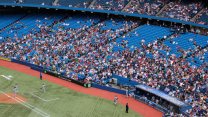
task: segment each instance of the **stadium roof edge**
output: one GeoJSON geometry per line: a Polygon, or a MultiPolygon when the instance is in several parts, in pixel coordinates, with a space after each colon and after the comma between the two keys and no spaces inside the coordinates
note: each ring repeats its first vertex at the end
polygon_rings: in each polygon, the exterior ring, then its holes
{"type": "Polygon", "coordinates": [[[165,21],[171,22],[178,23],[185,25],[188,25],[202,28],[207,29],[208,29],[208,25],[196,24],[196,23],[184,21],[176,19],[168,18],[153,16],[146,15],[142,14],[137,14],[129,13],[118,11],[99,10],[95,9],[83,8],[70,7],[62,6],[57,6],[43,5],[27,4],[8,3],[0,3],[0,6],[9,6],[16,7],[14,6],[21,7],[27,7],[38,8],[55,9],[67,10],[82,11],[98,13],[104,13],[108,14],[119,15],[135,17],[151,19],[165,21]]]}

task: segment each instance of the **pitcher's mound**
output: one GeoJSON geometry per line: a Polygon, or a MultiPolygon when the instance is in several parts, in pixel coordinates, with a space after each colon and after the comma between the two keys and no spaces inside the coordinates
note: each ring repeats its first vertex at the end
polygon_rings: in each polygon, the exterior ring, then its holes
{"type": "Polygon", "coordinates": [[[11,104],[17,104],[21,102],[26,102],[26,98],[25,98],[20,95],[16,95],[16,97],[14,97],[14,94],[10,93],[6,93],[8,94],[0,94],[0,103],[11,104]]]}

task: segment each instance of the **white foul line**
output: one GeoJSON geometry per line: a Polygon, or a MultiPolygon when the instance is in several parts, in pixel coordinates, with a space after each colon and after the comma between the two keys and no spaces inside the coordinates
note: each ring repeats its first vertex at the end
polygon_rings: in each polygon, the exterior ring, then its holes
{"type": "Polygon", "coordinates": [[[0,91],[2,93],[8,97],[18,102],[24,106],[30,109],[43,117],[50,117],[50,115],[49,115],[36,107],[35,107],[31,105],[16,97],[17,98],[14,98],[11,96],[2,91],[0,91]]]}
{"type": "Polygon", "coordinates": [[[59,100],[59,98],[56,98],[52,99],[46,100],[46,102],[55,101],[55,100],[59,100]]]}
{"type": "Polygon", "coordinates": [[[4,75],[0,75],[3,77],[8,80],[11,80],[11,78],[4,75]]]}
{"type": "Polygon", "coordinates": [[[34,94],[34,92],[29,94],[31,94],[31,95],[45,102],[56,101],[54,100],[59,100],[59,98],[51,99],[47,100],[40,97],[34,94]]]}

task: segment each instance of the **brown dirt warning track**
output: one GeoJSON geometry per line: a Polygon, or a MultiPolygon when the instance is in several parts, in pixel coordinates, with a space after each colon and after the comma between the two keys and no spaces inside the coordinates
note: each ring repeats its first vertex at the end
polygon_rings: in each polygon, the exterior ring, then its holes
{"type": "MultiPolygon", "coordinates": [[[[95,88],[86,88],[70,82],[45,74],[43,74],[43,80],[46,80],[53,83],[63,86],[81,93],[88,94],[94,96],[98,96],[102,98],[104,98],[108,100],[113,100],[115,95],[117,95],[119,99],[119,103],[123,105],[125,105],[127,102],[129,105],[130,109],[131,109],[135,111],[141,115],[145,117],[162,117],[162,112],[159,111],[147,105],[135,100],[131,98],[127,98],[123,95],[107,91],[95,88]]],[[[39,78],[39,72],[31,69],[29,67],[22,65],[14,63],[8,61],[0,60],[0,66],[1,66],[14,70],[30,75],[34,76],[38,78],[39,78]]]]}

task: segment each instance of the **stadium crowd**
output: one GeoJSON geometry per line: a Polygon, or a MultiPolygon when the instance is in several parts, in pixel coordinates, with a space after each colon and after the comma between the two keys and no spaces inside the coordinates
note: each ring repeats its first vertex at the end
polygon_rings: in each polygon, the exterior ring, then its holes
{"type": "Polygon", "coordinates": [[[206,8],[203,12],[198,15],[195,22],[199,24],[208,25],[208,9],[206,8]]]}
{"type": "MultiPolygon", "coordinates": [[[[133,0],[129,1],[125,0],[119,0],[116,2],[112,0],[101,1],[99,0],[89,8],[91,8],[91,9],[110,10],[118,11],[122,11],[130,13],[136,13],[150,15],[156,16],[157,15],[161,17],[165,17],[177,19],[186,21],[190,21],[195,22],[193,18],[204,8],[203,4],[199,2],[194,3],[190,2],[192,3],[175,2],[171,2],[168,0],[133,0]]],[[[202,24],[206,24],[207,22],[205,19],[205,23],[203,18],[198,18],[199,22],[198,20],[197,23],[202,24]]],[[[203,16],[205,12],[204,13],[199,15],[199,17],[203,16]]]]}
{"type": "Polygon", "coordinates": [[[193,18],[201,9],[202,11],[203,7],[201,3],[195,3],[185,4],[173,2],[170,2],[167,7],[168,8],[164,9],[160,15],[160,16],[165,17],[173,18],[186,21],[190,21],[192,17],[193,18]]]}
{"type": "Polygon", "coordinates": [[[103,0],[105,1],[101,0],[98,0],[94,3],[96,4],[94,4],[89,8],[93,9],[108,10],[121,11],[129,1],[130,0],[115,0],[117,1],[111,0],[103,0]]]}
{"type": "MultiPolygon", "coordinates": [[[[108,28],[106,21],[102,21],[96,24],[93,19],[89,19],[90,26],[81,23],[77,21],[78,28],[64,28],[63,26],[71,25],[64,22],[55,21],[52,27],[49,27],[47,23],[43,23],[39,20],[36,21],[37,27],[32,29],[25,35],[18,37],[16,33],[14,37],[9,37],[0,44],[0,56],[17,59],[41,66],[49,70],[77,80],[81,80],[85,79],[95,83],[105,84],[104,80],[115,74],[152,87],[161,90],[170,95],[176,97],[192,106],[192,110],[186,111],[192,116],[208,116],[208,59],[206,55],[208,52],[208,48],[204,48],[196,44],[193,40],[194,49],[190,50],[185,50],[179,47],[177,51],[183,55],[180,58],[173,54],[170,54],[171,48],[164,44],[162,41],[156,40],[152,43],[145,44],[143,39],[139,44],[141,48],[135,48],[132,50],[126,46],[130,43],[124,40],[120,43],[116,43],[116,38],[128,36],[130,35],[124,35],[139,25],[139,22],[129,21],[123,21],[122,25],[117,28],[108,28]],[[195,57],[199,58],[201,62],[198,66],[191,64],[196,62],[195,57]],[[114,48],[116,45],[124,49],[121,51],[115,51],[114,48]],[[55,28],[56,24],[63,24],[63,25],[55,28]],[[152,53],[152,57],[147,56],[152,53]],[[39,31],[36,30],[38,26],[39,31]]],[[[168,0],[155,0],[151,1],[147,0],[117,0],[117,2],[111,0],[103,2],[104,1],[98,0],[95,4],[91,6],[92,9],[113,10],[118,11],[122,10],[129,13],[137,13],[151,15],[156,15],[166,4],[168,6],[158,15],[163,17],[174,18],[186,21],[190,21],[193,17],[203,9],[202,3],[196,3],[184,4],[172,2],[168,3],[168,0]]],[[[208,9],[205,9],[197,18],[195,22],[202,24],[207,24],[208,9]]],[[[17,31],[21,28],[27,27],[19,21],[19,27],[14,27],[11,31],[17,31]]],[[[119,25],[115,19],[107,19],[116,27],[119,25]]],[[[90,3],[85,3],[81,6],[88,7],[90,3]]],[[[161,103],[156,100],[152,100],[157,103],[161,103]]]]}
{"type": "Polygon", "coordinates": [[[151,1],[147,0],[132,0],[129,6],[127,6],[124,10],[125,12],[134,13],[144,14],[151,15],[156,15],[165,4],[168,1],[166,0],[155,0],[151,1]]]}

